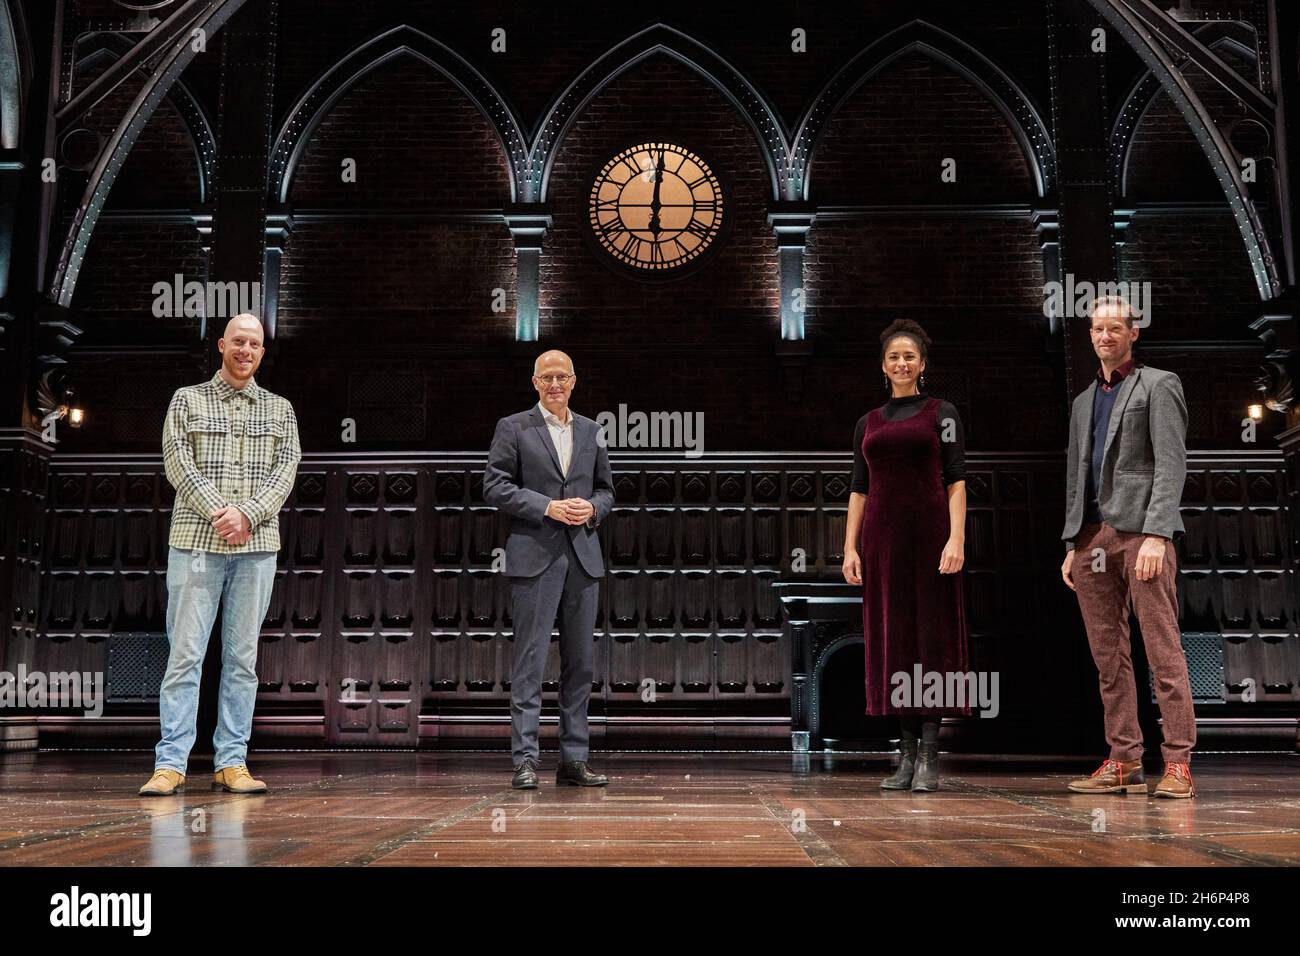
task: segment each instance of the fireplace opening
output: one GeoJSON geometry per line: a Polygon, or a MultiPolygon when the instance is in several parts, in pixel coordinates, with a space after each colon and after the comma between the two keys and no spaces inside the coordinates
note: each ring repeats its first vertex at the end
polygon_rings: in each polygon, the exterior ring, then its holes
{"type": "Polygon", "coordinates": [[[866,750],[873,751],[892,750],[900,732],[897,717],[870,717],[865,714],[865,667],[863,643],[859,635],[856,640],[842,644],[828,655],[823,662],[818,676],[819,688],[816,719],[825,750],[845,751],[866,750]]]}

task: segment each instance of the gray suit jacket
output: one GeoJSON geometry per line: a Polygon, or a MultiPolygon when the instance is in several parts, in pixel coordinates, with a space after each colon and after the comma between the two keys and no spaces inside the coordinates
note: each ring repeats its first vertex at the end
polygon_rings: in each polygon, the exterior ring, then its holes
{"type": "Polygon", "coordinates": [[[513,577],[530,577],[541,573],[565,550],[564,536],[568,535],[584,570],[593,577],[604,576],[604,563],[595,527],[609,514],[614,502],[612,475],[607,448],[598,441],[600,426],[593,420],[573,413],[573,444],[567,477],[561,473],[558,455],[541,412],[536,407],[498,420],[484,473],[483,492],[485,501],[511,515],[510,528],[506,548],[506,575],[513,577]],[[556,521],[544,514],[551,499],[583,498],[592,502],[596,511],[589,524],[577,526],[556,521]]]}
{"type": "MultiPolygon", "coordinates": [[[[1180,380],[1175,373],[1139,365],[1122,381],[1110,419],[1104,447],[1098,501],[1104,522],[1117,530],[1172,538],[1184,531],[1180,508],[1186,473],[1186,433],[1188,416],[1180,380]]],[[[1076,398],[1071,412],[1066,481],[1066,519],[1062,536],[1070,550],[1081,528],[1086,502],[1086,478],[1091,462],[1093,400],[1099,385],[1095,382],[1076,398]]]]}

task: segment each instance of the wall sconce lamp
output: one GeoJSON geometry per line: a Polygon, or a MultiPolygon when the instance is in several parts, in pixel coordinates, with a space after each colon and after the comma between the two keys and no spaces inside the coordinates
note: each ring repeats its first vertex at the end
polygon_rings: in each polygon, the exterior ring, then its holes
{"type": "Polygon", "coordinates": [[[80,428],[86,420],[86,412],[79,404],[75,388],[66,383],[66,373],[64,369],[59,368],[43,373],[37,382],[34,406],[40,420],[41,426],[48,439],[53,437],[53,423],[65,418],[71,428],[80,428]]]}
{"type": "Polygon", "coordinates": [[[1294,392],[1292,379],[1287,367],[1282,361],[1268,361],[1261,367],[1261,373],[1254,379],[1254,391],[1261,393],[1262,402],[1248,404],[1247,413],[1252,421],[1261,421],[1266,408],[1289,416],[1294,399],[1294,392]]]}
{"type": "Polygon", "coordinates": [[[85,419],[85,410],[77,404],[75,389],[70,387],[65,390],[64,397],[64,404],[60,407],[72,428],[80,428],[85,419]]]}

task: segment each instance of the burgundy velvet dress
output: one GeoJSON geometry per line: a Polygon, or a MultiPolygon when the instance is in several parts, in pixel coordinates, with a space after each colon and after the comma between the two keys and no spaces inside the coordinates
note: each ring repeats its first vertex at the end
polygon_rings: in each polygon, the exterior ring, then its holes
{"type": "Polygon", "coordinates": [[[918,412],[902,420],[888,421],[880,407],[866,415],[861,446],[870,478],[859,543],[862,570],[866,679],[866,715],[954,716],[971,714],[971,708],[909,706],[920,698],[920,687],[902,708],[891,702],[896,685],[892,675],[904,671],[914,687],[915,665],[921,664],[921,672],[940,672],[966,672],[970,669],[961,572],[941,575],[938,569],[950,528],[947,495],[942,473],[938,414],[944,402],[936,398],[918,398],[924,404],[918,412]]]}

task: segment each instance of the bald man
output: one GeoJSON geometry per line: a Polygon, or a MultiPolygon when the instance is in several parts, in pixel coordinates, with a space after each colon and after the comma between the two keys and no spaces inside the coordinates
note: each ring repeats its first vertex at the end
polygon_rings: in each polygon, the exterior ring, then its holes
{"type": "Polygon", "coordinates": [[[535,362],[532,384],[540,400],[529,410],[502,418],[496,426],[484,475],[484,500],[511,516],[504,568],[512,587],[513,651],[511,677],[513,788],[534,789],[538,787],[539,747],[538,737],[543,675],[553,626],[559,623],[561,672],[559,730],[560,757],[556,784],[606,786],[608,778],[589,769],[588,704],[592,685],[594,628],[604,565],[596,527],[610,513],[614,498],[608,453],[596,422],[569,410],[569,400],[577,381],[572,361],[563,351],[545,351],[535,362]]]}
{"type": "Polygon", "coordinates": [[[214,747],[214,789],[246,794],[267,792],[266,784],[252,777],[245,763],[257,688],[255,665],[261,626],[270,601],[280,545],[278,513],[293,487],[301,455],[295,414],[289,401],[260,387],[253,378],[264,354],[264,331],[257,317],[245,313],[231,318],[218,344],[222,365],[210,381],[176,390],[164,423],[162,443],[166,476],[176,491],[169,536],[166,623],[171,652],[160,692],[161,739],[156,748],[154,776],[139,790],[140,796],[168,796],[183,790],[189,754],[195,739],[200,676],[208,642],[219,607],[222,612],[222,669],[214,747]]]}

